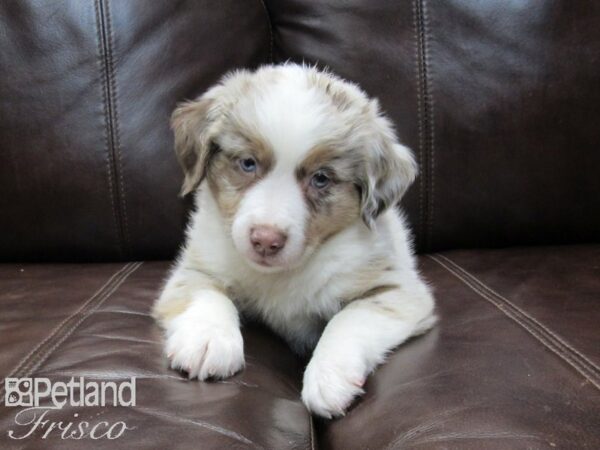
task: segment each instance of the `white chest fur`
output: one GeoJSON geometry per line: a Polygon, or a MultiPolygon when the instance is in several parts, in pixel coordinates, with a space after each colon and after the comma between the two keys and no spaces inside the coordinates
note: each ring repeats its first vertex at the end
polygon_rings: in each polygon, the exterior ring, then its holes
{"type": "Polygon", "coordinates": [[[300,267],[277,273],[261,273],[251,268],[237,252],[227,234],[227,227],[220,218],[215,201],[207,188],[198,195],[199,209],[188,231],[189,245],[186,251],[186,264],[208,273],[222,283],[241,312],[248,316],[259,318],[281,335],[297,350],[314,345],[324,324],[343,307],[344,302],[388,281],[384,265],[397,268],[400,254],[409,252],[405,245],[398,249],[398,242],[405,242],[406,231],[399,216],[394,210],[380,217],[375,229],[370,230],[361,221],[350,227],[323,244],[300,267]]]}

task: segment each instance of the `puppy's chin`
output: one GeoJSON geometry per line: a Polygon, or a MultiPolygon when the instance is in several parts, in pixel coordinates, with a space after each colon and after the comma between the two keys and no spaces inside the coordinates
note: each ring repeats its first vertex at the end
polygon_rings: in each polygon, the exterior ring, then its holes
{"type": "Polygon", "coordinates": [[[313,248],[305,248],[303,252],[299,257],[291,258],[283,258],[279,257],[269,258],[261,258],[257,255],[252,254],[250,255],[246,252],[237,249],[239,254],[247,265],[257,272],[267,274],[274,274],[293,270],[303,266],[313,252],[313,248]]]}
{"type": "Polygon", "coordinates": [[[279,273],[284,271],[289,270],[289,266],[274,262],[267,259],[262,261],[254,260],[245,256],[243,256],[246,263],[253,269],[258,272],[268,274],[279,273]]]}

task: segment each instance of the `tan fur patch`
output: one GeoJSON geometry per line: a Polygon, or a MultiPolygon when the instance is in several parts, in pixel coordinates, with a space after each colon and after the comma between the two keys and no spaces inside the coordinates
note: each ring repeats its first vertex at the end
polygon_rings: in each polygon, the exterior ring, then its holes
{"type": "Polygon", "coordinates": [[[247,133],[238,135],[244,143],[235,148],[222,149],[212,157],[208,170],[207,177],[208,183],[223,217],[229,222],[233,220],[245,192],[255,183],[268,173],[274,163],[274,156],[269,146],[256,136],[247,133]],[[239,166],[239,159],[253,157],[257,162],[257,173],[244,173],[239,166]]]}
{"type": "Polygon", "coordinates": [[[338,233],[352,224],[360,217],[360,201],[358,193],[352,184],[343,182],[333,187],[332,191],[317,209],[311,208],[310,213],[309,222],[306,233],[306,239],[307,245],[313,245],[322,243],[338,233]]]}
{"type": "Polygon", "coordinates": [[[365,263],[361,271],[353,278],[352,282],[348,284],[346,293],[341,296],[345,304],[358,300],[369,298],[376,298],[377,295],[384,294],[389,291],[399,287],[389,282],[387,277],[382,278],[382,275],[387,271],[390,266],[390,260],[386,257],[380,257],[371,259],[365,263]]]}
{"type": "Polygon", "coordinates": [[[319,169],[325,165],[330,164],[340,153],[332,146],[321,145],[313,148],[308,153],[297,170],[297,176],[301,178],[319,169]]]}
{"type": "Polygon", "coordinates": [[[333,145],[320,145],[310,150],[305,158],[296,170],[296,175],[305,193],[310,212],[309,220],[307,225],[306,238],[307,245],[317,245],[324,242],[356,221],[360,216],[360,196],[353,181],[355,164],[352,153],[341,151],[333,145]],[[330,186],[320,192],[310,187],[310,179],[317,170],[325,170],[332,181],[330,186]]]}
{"type": "Polygon", "coordinates": [[[377,300],[379,299],[375,299],[371,302],[374,307],[382,312],[387,315],[395,317],[400,316],[401,316],[401,313],[398,308],[394,308],[393,306],[388,303],[377,300]]]}
{"type": "MultiPolygon", "coordinates": [[[[178,279],[170,280],[168,286],[169,290],[173,295],[166,298],[162,298],[154,304],[152,311],[152,316],[163,325],[182,313],[187,309],[192,300],[192,292],[190,292],[190,286],[189,281],[183,279],[178,279]]],[[[198,278],[194,278],[193,289],[197,291],[203,289],[214,290],[225,294],[225,290],[217,280],[213,279],[210,275],[206,274],[199,283],[198,278]]]]}
{"type": "Polygon", "coordinates": [[[166,302],[162,302],[156,303],[152,311],[152,316],[160,323],[164,325],[165,324],[185,311],[191,302],[191,297],[174,298],[173,300],[166,302]]]}
{"type": "Polygon", "coordinates": [[[184,172],[185,178],[181,191],[181,195],[185,195],[193,191],[204,178],[206,171],[206,165],[210,156],[211,148],[207,140],[206,132],[211,123],[208,119],[209,112],[214,103],[213,99],[203,98],[199,100],[180,104],[171,116],[171,126],[173,130],[175,139],[174,147],[178,161],[184,172]]]}
{"type": "MultiPolygon", "coordinates": [[[[388,291],[394,290],[399,288],[399,286],[394,284],[389,284],[387,285],[382,285],[374,287],[348,300],[348,302],[355,301],[355,300],[371,298],[388,291]]],[[[377,304],[378,300],[374,298],[373,303],[377,304]]]]}
{"type": "Polygon", "coordinates": [[[334,106],[340,110],[346,110],[352,101],[345,89],[347,87],[341,83],[339,79],[330,75],[314,71],[308,72],[308,80],[310,84],[324,91],[330,98],[334,106]]]}

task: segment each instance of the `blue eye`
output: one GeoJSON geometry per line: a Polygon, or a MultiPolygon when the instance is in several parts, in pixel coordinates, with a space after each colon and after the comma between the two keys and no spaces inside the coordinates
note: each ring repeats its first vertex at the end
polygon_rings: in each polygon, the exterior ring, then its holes
{"type": "Polygon", "coordinates": [[[239,160],[239,164],[241,168],[244,172],[251,173],[255,172],[257,168],[257,163],[255,159],[251,158],[244,158],[239,160]]]}
{"type": "Polygon", "coordinates": [[[321,171],[315,173],[311,179],[310,183],[314,188],[318,189],[322,189],[328,186],[331,180],[330,179],[325,172],[321,171]]]}

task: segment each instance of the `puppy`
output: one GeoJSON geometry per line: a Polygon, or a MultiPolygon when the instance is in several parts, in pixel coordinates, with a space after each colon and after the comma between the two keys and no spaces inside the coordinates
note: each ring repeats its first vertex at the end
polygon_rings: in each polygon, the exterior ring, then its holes
{"type": "Polygon", "coordinates": [[[328,418],[342,415],[355,397],[360,394],[366,377],[394,347],[434,325],[433,296],[418,274],[411,251],[409,234],[395,206],[416,176],[417,167],[409,149],[399,143],[391,124],[381,113],[377,104],[355,85],[315,68],[287,64],[231,73],[197,100],[181,104],[172,115],[176,154],[185,174],[182,195],[194,193],[196,205],[187,234],[187,241],[153,311],[155,317],[166,330],[166,352],[172,367],[200,380],[229,377],[244,367],[243,339],[240,330],[240,314],[259,318],[284,338],[297,353],[313,352],[303,378],[302,400],[312,413],[328,418]]]}

